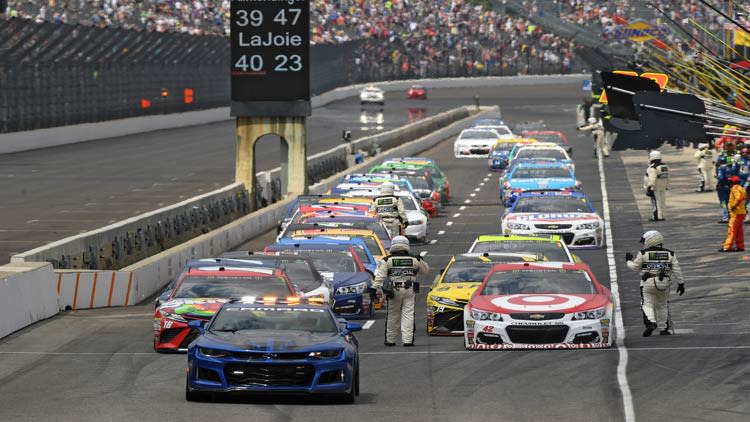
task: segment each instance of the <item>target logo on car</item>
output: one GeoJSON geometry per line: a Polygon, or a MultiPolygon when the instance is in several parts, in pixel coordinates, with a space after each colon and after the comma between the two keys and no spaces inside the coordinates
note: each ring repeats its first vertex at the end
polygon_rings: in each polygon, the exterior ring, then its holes
{"type": "Polygon", "coordinates": [[[492,299],[491,303],[496,306],[513,311],[525,311],[529,312],[540,311],[553,311],[574,308],[583,304],[587,300],[578,296],[561,294],[547,295],[542,294],[538,295],[521,295],[517,294],[515,295],[503,296],[492,299]]]}

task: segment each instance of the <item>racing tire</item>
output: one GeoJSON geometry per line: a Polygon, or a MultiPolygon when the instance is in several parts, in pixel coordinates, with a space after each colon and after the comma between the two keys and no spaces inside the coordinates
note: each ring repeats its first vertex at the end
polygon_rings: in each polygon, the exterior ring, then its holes
{"type": "Polygon", "coordinates": [[[341,396],[337,397],[339,403],[344,404],[354,404],[358,394],[359,386],[358,387],[359,381],[359,376],[358,365],[354,373],[354,379],[351,386],[350,391],[341,395],[341,396]]]}
{"type": "Polygon", "coordinates": [[[360,382],[359,371],[359,367],[358,363],[357,363],[355,371],[355,378],[354,383],[355,395],[359,397],[360,391],[360,382]]]}
{"type": "Polygon", "coordinates": [[[204,392],[191,391],[189,387],[189,383],[186,379],[185,393],[185,397],[186,401],[191,402],[203,402],[208,401],[210,395],[204,392]]]}

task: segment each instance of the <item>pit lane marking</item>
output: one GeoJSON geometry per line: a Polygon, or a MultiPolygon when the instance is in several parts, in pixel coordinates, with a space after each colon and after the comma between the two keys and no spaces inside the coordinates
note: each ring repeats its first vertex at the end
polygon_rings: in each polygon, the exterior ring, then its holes
{"type": "Polygon", "coordinates": [[[615,301],[615,313],[616,342],[618,354],[617,377],[618,384],[622,397],[624,416],[625,422],[635,422],[635,413],[631,390],[627,378],[628,350],[625,346],[625,331],[623,319],[617,272],[616,261],[614,255],[613,238],[611,226],[611,219],[604,167],[602,154],[598,152],[597,157],[600,180],[602,199],[602,208],[605,227],[606,254],[609,268],[610,290],[615,301]]]}
{"type": "Polygon", "coordinates": [[[479,185],[480,187],[485,185],[484,181],[483,183],[482,181],[479,185]]]}
{"type": "Polygon", "coordinates": [[[478,188],[473,189],[475,190],[473,191],[478,192],[482,189],[478,187],[478,188]]]}
{"type": "Polygon", "coordinates": [[[366,330],[371,328],[375,322],[375,320],[368,320],[362,327],[363,330],[366,330]]]}
{"type": "Polygon", "coordinates": [[[466,204],[472,203],[471,202],[471,200],[469,199],[467,199],[463,202],[466,204]]]}
{"type": "Polygon", "coordinates": [[[461,211],[466,209],[466,206],[462,206],[458,209],[461,211]]]}
{"type": "Polygon", "coordinates": [[[468,196],[473,197],[477,196],[476,195],[476,193],[472,193],[468,196]]]}
{"type": "Polygon", "coordinates": [[[483,180],[483,182],[487,182],[489,179],[489,177],[485,177],[483,180]]]}
{"type": "Polygon", "coordinates": [[[456,213],[451,217],[454,218],[460,217],[461,214],[460,213],[456,213]]]}
{"type": "Polygon", "coordinates": [[[453,222],[452,221],[448,221],[446,224],[446,226],[452,226],[453,224],[453,222]]]}
{"type": "Polygon", "coordinates": [[[438,235],[443,235],[445,234],[445,230],[440,230],[438,233],[438,235]]]}
{"type": "MultiPolygon", "coordinates": [[[[430,240],[429,244],[432,245],[436,244],[438,241],[435,239],[431,239],[433,240],[430,240]]],[[[428,252],[425,252],[425,256],[427,253],[428,252]]]]}

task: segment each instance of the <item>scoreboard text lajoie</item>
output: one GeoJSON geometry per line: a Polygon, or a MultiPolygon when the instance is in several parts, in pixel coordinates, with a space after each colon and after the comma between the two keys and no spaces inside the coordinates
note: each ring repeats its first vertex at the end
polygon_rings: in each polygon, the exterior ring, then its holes
{"type": "Polygon", "coordinates": [[[310,24],[309,19],[309,0],[231,0],[231,54],[232,100],[236,102],[309,100],[309,49],[310,24]]]}

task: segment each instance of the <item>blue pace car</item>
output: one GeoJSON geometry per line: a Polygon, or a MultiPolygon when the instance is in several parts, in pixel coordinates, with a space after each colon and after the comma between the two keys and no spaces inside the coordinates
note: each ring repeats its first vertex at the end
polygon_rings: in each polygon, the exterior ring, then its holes
{"type": "Polygon", "coordinates": [[[248,297],[226,303],[204,327],[203,321],[191,321],[190,326],[202,333],[188,348],[188,369],[186,385],[186,400],[191,401],[205,400],[217,393],[241,392],[273,394],[286,393],[297,393],[333,396],[345,403],[352,403],[359,392],[359,373],[358,342],[352,333],[363,329],[360,324],[338,320],[327,306],[310,300],[295,298],[281,299],[248,297]]]}
{"type": "Polygon", "coordinates": [[[572,170],[562,163],[549,162],[539,163],[528,162],[530,163],[519,163],[513,166],[500,180],[500,197],[505,207],[511,207],[521,192],[537,190],[570,190],[580,188],[581,184],[576,178],[572,170]]]}

